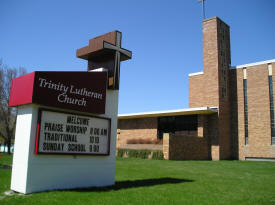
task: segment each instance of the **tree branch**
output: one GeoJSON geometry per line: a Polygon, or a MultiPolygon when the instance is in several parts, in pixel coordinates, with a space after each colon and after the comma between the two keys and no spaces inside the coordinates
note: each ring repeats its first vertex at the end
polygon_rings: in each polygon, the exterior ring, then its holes
{"type": "Polygon", "coordinates": [[[0,130],[0,136],[5,140],[7,140],[7,136],[6,138],[5,136],[0,130]]]}

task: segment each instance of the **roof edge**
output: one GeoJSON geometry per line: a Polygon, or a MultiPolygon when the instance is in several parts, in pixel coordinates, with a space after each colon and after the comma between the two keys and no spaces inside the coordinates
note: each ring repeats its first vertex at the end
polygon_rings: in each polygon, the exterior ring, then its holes
{"type": "Polygon", "coordinates": [[[203,71],[199,72],[197,72],[188,74],[189,77],[192,76],[200,75],[203,74],[203,71]]]}
{"type": "Polygon", "coordinates": [[[252,63],[240,65],[235,66],[231,66],[231,69],[235,69],[248,67],[255,66],[263,64],[275,63],[275,59],[269,59],[271,60],[260,61],[252,63]]]}
{"type": "Polygon", "coordinates": [[[199,114],[212,114],[217,112],[219,108],[215,107],[198,107],[196,108],[191,108],[172,110],[157,111],[149,112],[132,113],[126,114],[120,114],[118,115],[118,119],[126,119],[143,118],[167,116],[186,115],[199,114]]]}

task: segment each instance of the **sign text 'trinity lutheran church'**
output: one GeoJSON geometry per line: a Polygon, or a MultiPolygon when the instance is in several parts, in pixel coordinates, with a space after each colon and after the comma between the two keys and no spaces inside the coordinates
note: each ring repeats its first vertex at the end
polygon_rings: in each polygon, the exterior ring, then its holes
{"type": "Polygon", "coordinates": [[[42,105],[68,109],[86,112],[101,114],[105,113],[106,94],[107,78],[107,72],[53,72],[34,72],[20,77],[13,80],[10,95],[10,99],[9,106],[15,106],[33,103],[42,105]]]}
{"type": "Polygon", "coordinates": [[[88,60],[88,72],[62,72],[38,71],[21,76],[12,80],[9,105],[18,109],[11,185],[11,189],[25,194],[47,190],[114,185],[115,165],[116,138],[120,68],[120,62],[131,58],[131,51],[121,48],[121,32],[114,31],[89,40],[89,45],[77,50],[77,57],[88,60]]]}

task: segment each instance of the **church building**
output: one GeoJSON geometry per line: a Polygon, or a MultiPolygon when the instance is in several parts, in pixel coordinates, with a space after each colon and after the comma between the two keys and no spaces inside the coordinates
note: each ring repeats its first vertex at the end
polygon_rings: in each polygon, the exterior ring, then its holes
{"type": "Polygon", "coordinates": [[[165,159],[184,160],[219,160],[228,159],[251,160],[275,160],[275,133],[274,110],[274,91],[273,86],[274,82],[273,73],[275,74],[275,59],[271,60],[236,66],[231,66],[230,46],[230,27],[217,17],[214,17],[203,20],[203,72],[193,73],[189,74],[189,108],[185,109],[164,111],[127,114],[122,114],[118,116],[118,138],[117,147],[121,147],[134,139],[142,139],[150,141],[162,141],[162,148],[165,159]]]}

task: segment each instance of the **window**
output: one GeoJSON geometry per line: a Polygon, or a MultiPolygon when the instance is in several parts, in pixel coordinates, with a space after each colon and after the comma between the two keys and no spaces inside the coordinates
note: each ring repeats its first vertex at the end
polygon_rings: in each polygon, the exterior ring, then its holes
{"type": "Polygon", "coordinates": [[[271,129],[271,144],[275,144],[275,130],[274,113],[274,109],[273,92],[273,84],[272,75],[270,75],[268,76],[269,82],[269,91],[270,107],[270,113],[271,129]]]}
{"type": "Polygon", "coordinates": [[[159,117],[158,120],[158,138],[161,139],[162,139],[163,135],[163,133],[174,133],[177,131],[196,131],[197,129],[197,115],[187,115],[183,116],[177,116],[159,117]]]}
{"type": "Polygon", "coordinates": [[[245,145],[249,144],[248,143],[248,116],[247,101],[247,79],[243,79],[243,84],[244,100],[244,118],[245,134],[245,145]]]}
{"type": "Polygon", "coordinates": [[[225,98],[226,96],[226,88],[223,87],[222,90],[222,98],[225,98]]]}

